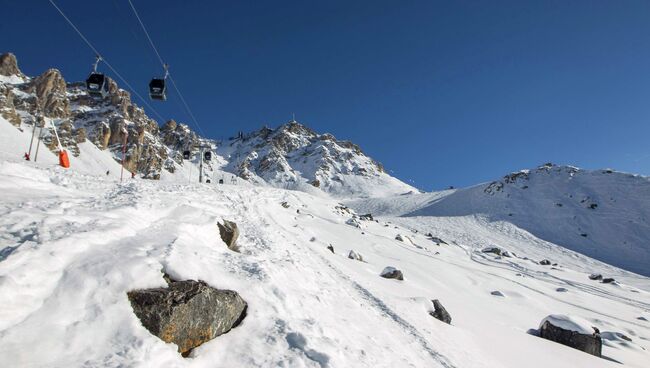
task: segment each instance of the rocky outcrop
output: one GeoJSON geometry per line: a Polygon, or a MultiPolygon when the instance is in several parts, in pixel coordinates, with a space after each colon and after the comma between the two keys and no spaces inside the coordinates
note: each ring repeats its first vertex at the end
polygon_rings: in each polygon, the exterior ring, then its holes
{"type": "Polygon", "coordinates": [[[17,112],[15,108],[14,101],[14,95],[11,89],[4,85],[5,84],[0,84],[0,116],[1,116],[8,121],[13,125],[18,127],[21,123],[21,119],[17,112]]]}
{"type": "Polygon", "coordinates": [[[402,271],[390,266],[384,268],[380,275],[381,277],[391,279],[404,280],[402,271]]]}
{"type": "Polygon", "coordinates": [[[239,235],[239,230],[236,223],[226,220],[225,219],[223,224],[217,223],[219,230],[221,238],[228,247],[230,249],[234,251],[239,252],[239,248],[236,242],[239,235]]]}
{"type": "Polygon", "coordinates": [[[204,282],[191,280],[183,281],[169,280],[168,288],[158,288],[129,291],[127,295],[135,314],[149,332],[166,342],[176,344],[180,353],[184,356],[188,355],[192,349],[238,326],[246,316],[247,304],[235,291],[214,289],[204,282]]]}
{"type": "Polygon", "coordinates": [[[32,93],[36,96],[38,107],[45,116],[52,118],[66,118],[70,117],[70,112],[69,101],[66,94],[66,83],[61,74],[57,69],[49,69],[44,73],[31,81],[27,89],[27,93],[32,93]]]}
{"type": "Polygon", "coordinates": [[[434,299],[436,300],[432,300],[434,311],[429,312],[430,315],[439,320],[445,323],[450,324],[452,319],[450,315],[447,311],[439,301],[440,300],[434,299]]]}
{"type": "Polygon", "coordinates": [[[6,53],[1,55],[0,56],[0,75],[9,76],[15,75],[23,78],[23,73],[19,70],[16,57],[13,53],[6,53]]]}
{"type": "Polygon", "coordinates": [[[547,320],[542,323],[539,332],[539,336],[546,339],[574,348],[599,357],[602,355],[602,340],[597,329],[594,328],[592,334],[586,334],[556,326],[547,320]]]}

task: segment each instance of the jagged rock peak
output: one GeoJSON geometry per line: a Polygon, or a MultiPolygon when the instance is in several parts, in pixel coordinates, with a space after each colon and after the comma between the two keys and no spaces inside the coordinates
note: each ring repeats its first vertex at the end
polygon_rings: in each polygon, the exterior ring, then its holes
{"type": "Polygon", "coordinates": [[[5,53],[0,56],[0,75],[8,76],[15,75],[20,76],[24,76],[18,67],[17,60],[16,56],[12,53],[5,53]]]}
{"type": "Polygon", "coordinates": [[[56,118],[64,118],[69,117],[70,113],[69,105],[69,101],[66,95],[66,82],[58,69],[50,69],[36,78],[30,83],[29,91],[36,94],[40,107],[45,115],[56,118]]]}

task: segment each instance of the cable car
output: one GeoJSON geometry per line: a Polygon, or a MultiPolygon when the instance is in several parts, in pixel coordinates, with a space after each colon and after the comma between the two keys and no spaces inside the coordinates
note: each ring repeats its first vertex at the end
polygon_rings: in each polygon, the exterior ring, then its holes
{"type": "Polygon", "coordinates": [[[108,92],[108,84],[105,75],[97,72],[97,67],[99,63],[102,59],[100,56],[97,56],[93,69],[86,81],[87,94],[96,99],[102,99],[107,96],[108,92]]]}
{"type": "Polygon", "coordinates": [[[166,79],[168,75],[168,68],[166,64],[164,65],[165,73],[164,78],[152,78],[149,84],[149,95],[152,100],[156,100],[165,101],[166,99],[166,79]]]}
{"type": "Polygon", "coordinates": [[[211,151],[207,151],[205,152],[204,153],[204,157],[205,161],[211,161],[212,156],[211,151]]]}
{"type": "Polygon", "coordinates": [[[190,152],[189,150],[185,150],[184,152],[183,150],[183,157],[185,160],[189,160],[190,158],[190,152]]]}

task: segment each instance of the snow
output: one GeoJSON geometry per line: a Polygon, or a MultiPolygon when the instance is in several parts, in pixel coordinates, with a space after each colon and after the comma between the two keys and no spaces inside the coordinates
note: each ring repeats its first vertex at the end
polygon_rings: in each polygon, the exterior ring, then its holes
{"type": "Polygon", "coordinates": [[[137,179],[119,183],[119,167],[108,152],[83,144],[69,171],[56,166],[56,155],[42,149],[37,163],[21,160],[32,132],[22,132],[0,118],[0,356],[0,367],[504,367],[619,367],[647,367],[650,352],[650,323],[639,319],[650,312],[650,279],[603,263],[540,238],[517,225],[476,214],[452,216],[398,216],[399,212],[440,200],[452,194],[412,194],[353,201],[359,214],[364,204],[385,208],[387,215],[372,212],[378,222],[364,220],[362,229],[345,224],[355,214],[336,208],[340,202],[326,196],[246,184],[228,185],[189,184],[186,177],[197,166],[186,161],[177,175],[165,176],[159,181],[137,179]],[[148,333],[133,313],[125,293],[132,289],[164,286],[163,270],[178,279],[200,279],[215,287],[238,291],[249,304],[247,317],[239,327],[195,349],[189,358],[182,358],[173,346],[148,333]],[[526,333],[548,315],[576,316],[602,330],[633,337],[634,343],[613,341],[603,346],[604,360],[526,333]],[[238,223],[240,253],[231,252],[219,238],[216,223],[225,219],[238,223]],[[455,325],[444,324],[428,315],[432,299],[439,299],[452,316],[455,325]],[[401,283],[379,277],[387,265],[403,271],[406,277],[401,283]],[[511,253],[512,258],[498,258],[480,251],[491,244],[511,253]],[[592,272],[619,280],[619,288],[588,279],[592,272]],[[536,262],[545,258],[558,263],[558,267],[543,267],[536,262]],[[351,249],[364,257],[364,263],[348,258],[351,249]],[[427,232],[446,241],[448,245],[432,242],[427,232]],[[507,298],[494,297],[490,292],[499,290],[507,298]],[[399,233],[409,241],[394,240],[399,233]],[[562,286],[568,293],[555,292],[562,286]],[[326,248],[332,243],[335,254],[326,248]]]}
{"type": "Polygon", "coordinates": [[[570,331],[574,331],[578,333],[583,334],[592,335],[594,331],[592,324],[588,321],[582,318],[575,316],[571,316],[559,314],[554,314],[546,317],[541,321],[539,327],[541,328],[547,320],[551,324],[562,329],[570,331]]]}
{"type": "Polygon", "coordinates": [[[24,83],[29,80],[28,79],[17,75],[9,75],[11,76],[0,75],[0,81],[1,83],[12,84],[20,84],[24,83]]]}

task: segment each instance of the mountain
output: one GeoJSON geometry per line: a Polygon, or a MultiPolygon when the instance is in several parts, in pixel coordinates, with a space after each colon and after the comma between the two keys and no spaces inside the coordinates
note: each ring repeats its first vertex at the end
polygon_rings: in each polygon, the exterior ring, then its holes
{"type": "Polygon", "coordinates": [[[510,223],[533,234],[537,237],[615,266],[623,268],[650,277],[650,178],[642,176],[618,172],[610,169],[596,170],[585,170],[570,166],[560,166],[549,163],[534,169],[508,174],[499,180],[462,189],[408,196],[401,196],[394,199],[378,199],[355,204],[367,211],[412,217],[433,216],[468,216],[479,215],[494,223],[510,223]]]}
{"type": "Polygon", "coordinates": [[[358,146],[348,141],[338,140],[330,134],[318,134],[305,126],[295,121],[291,121],[275,129],[263,128],[256,132],[241,136],[227,144],[222,145],[216,152],[229,162],[223,169],[229,172],[235,172],[238,176],[256,184],[268,184],[276,187],[314,192],[315,188],[339,197],[379,196],[417,191],[417,189],[398,180],[385,173],[383,166],[364,154],[358,146]]]}
{"type": "MultiPolygon", "coordinates": [[[[183,151],[191,151],[190,166],[199,164],[199,150],[202,145],[212,152],[215,159],[204,163],[205,177],[216,179],[234,175],[252,184],[294,189],[343,197],[356,196],[373,196],[401,193],[418,190],[385,173],[382,166],[364,154],[358,146],[350,142],[338,140],[330,134],[319,134],[293,120],[275,129],[265,128],[249,134],[241,134],[235,139],[223,142],[201,137],[184,124],[169,120],[161,127],[132,101],[129,93],[119,88],[116,82],[108,78],[108,97],[98,101],[88,96],[83,82],[66,83],[59,71],[52,68],[34,79],[26,76],[20,71],[14,54],[5,54],[0,57],[0,114],[16,127],[44,125],[43,117],[55,119],[62,146],[76,156],[80,155],[79,144],[88,140],[101,150],[105,150],[117,161],[121,162],[123,146],[126,139],[126,155],[124,166],[128,171],[139,173],[143,178],[156,179],[176,173],[184,181],[191,169],[183,158],[183,151]]],[[[58,144],[48,124],[45,130],[44,141],[50,150],[55,150],[58,144]]]]}

